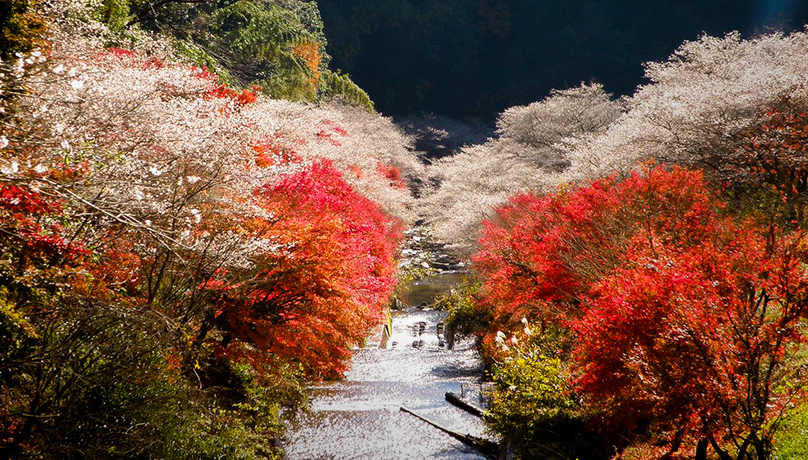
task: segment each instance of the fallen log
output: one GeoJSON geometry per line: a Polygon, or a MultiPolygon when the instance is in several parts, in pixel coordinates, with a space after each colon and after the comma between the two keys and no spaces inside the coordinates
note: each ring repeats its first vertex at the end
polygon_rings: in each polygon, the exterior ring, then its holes
{"type": "Polygon", "coordinates": [[[400,411],[407,413],[442,431],[465,444],[475,448],[484,454],[492,458],[496,458],[500,450],[499,444],[467,434],[462,434],[441,425],[424,417],[401,405],[400,411]]]}
{"type": "Polygon", "coordinates": [[[464,400],[459,396],[453,392],[447,391],[445,394],[445,399],[450,403],[461,409],[466,411],[478,417],[482,417],[484,411],[483,409],[464,400]]]}

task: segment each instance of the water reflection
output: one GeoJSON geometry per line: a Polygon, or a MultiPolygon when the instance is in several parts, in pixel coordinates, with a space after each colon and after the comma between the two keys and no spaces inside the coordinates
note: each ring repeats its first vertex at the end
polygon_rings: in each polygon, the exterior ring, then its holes
{"type": "Polygon", "coordinates": [[[447,272],[428,277],[414,282],[407,287],[400,295],[400,299],[407,305],[418,305],[424,302],[431,304],[435,297],[448,291],[453,288],[457,287],[467,275],[461,272],[447,272]]]}
{"type": "Polygon", "coordinates": [[[393,333],[387,350],[378,348],[380,337],[372,337],[363,349],[356,350],[352,368],[346,375],[345,381],[327,383],[312,389],[312,412],[302,417],[287,437],[286,444],[287,458],[291,460],[336,459],[386,459],[390,460],[437,459],[469,460],[487,458],[480,453],[410,415],[399,411],[400,406],[405,406],[430,419],[454,430],[480,437],[484,435],[484,427],[479,419],[446,403],[443,397],[446,391],[461,392],[461,384],[474,387],[482,374],[481,363],[470,341],[458,341],[453,350],[446,350],[438,339],[436,325],[444,318],[445,313],[428,309],[409,308],[393,314],[393,333]]]}

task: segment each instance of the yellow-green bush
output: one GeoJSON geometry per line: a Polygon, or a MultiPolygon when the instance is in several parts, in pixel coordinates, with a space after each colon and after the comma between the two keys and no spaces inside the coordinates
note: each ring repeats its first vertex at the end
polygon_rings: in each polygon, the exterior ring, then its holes
{"type": "Polygon", "coordinates": [[[507,441],[518,459],[566,460],[576,458],[587,459],[608,458],[608,450],[603,449],[597,435],[589,430],[587,417],[580,408],[568,379],[562,341],[551,331],[541,331],[525,323],[523,333],[508,338],[502,333],[498,333],[496,359],[490,374],[496,385],[491,408],[484,414],[490,429],[507,441]]]}
{"type": "Polygon", "coordinates": [[[808,405],[802,405],[792,410],[785,418],[782,429],[776,438],[773,460],[802,460],[808,458],[808,405]]]}

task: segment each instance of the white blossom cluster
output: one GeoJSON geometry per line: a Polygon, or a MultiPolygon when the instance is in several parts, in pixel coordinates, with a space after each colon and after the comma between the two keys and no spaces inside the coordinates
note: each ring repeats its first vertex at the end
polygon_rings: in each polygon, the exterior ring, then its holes
{"type": "Polygon", "coordinates": [[[463,148],[459,154],[434,163],[429,172],[441,185],[425,198],[427,216],[434,225],[436,237],[451,244],[462,252],[471,252],[476,242],[480,223],[491,216],[495,207],[506,202],[509,197],[520,191],[548,191],[561,184],[561,172],[569,168],[568,150],[582,139],[600,134],[622,114],[622,101],[612,101],[601,85],[593,84],[561,91],[555,91],[545,100],[528,105],[510,108],[501,115],[498,122],[497,138],[488,140],[485,144],[463,148]]]}
{"type": "Polygon", "coordinates": [[[231,264],[246,266],[258,250],[273,252],[285,249],[261,237],[251,242],[244,232],[210,232],[212,220],[223,226],[231,216],[235,221],[260,217],[270,222],[283,216],[272,216],[256,201],[255,190],[320,160],[331,160],[357,190],[395,216],[408,219],[412,199],[408,190],[386,179],[379,170],[382,165],[393,165],[413,175],[420,168],[408,138],[383,117],[344,106],[318,106],[271,100],[258,94],[254,102],[246,103],[225,92],[211,74],[163,56],[158,59],[123,50],[102,48],[80,35],[72,39],[62,32],[46,56],[36,51],[2,77],[19,85],[14,117],[0,140],[0,182],[25,184],[61,196],[84,213],[93,214],[107,225],[120,225],[149,235],[167,248],[205,252],[208,256],[220,254],[231,264]],[[256,161],[257,147],[263,143],[271,146],[263,153],[273,158],[256,161]],[[53,174],[81,171],[72,180],[60,180],[53,174]]]}
{"type": "Polygon", "coordinates": [[[808,32],[798,32],[788,35],[772,34],[744,41],[738,33],[731,33],[722,38],[706,36],[696,41],[686,42],[666,61],[646,64],[646,76],[651,82],[640,87],[629,100],[627,114],[603,135],[588,140],[568,152],[574,166],[567,172],[570,180],[581,181],[631,169],[640,161],[649,159],[698,167],[722,168],[722,163],[733,161],[746,132],[761,123],[767,110],[785,98],[804,103],[808,100],[808,32]]]}
{"type": "MultiPolygon", "coordinates": [[[[24,117],[18,130],[8,138],[16,153],[2,162],[24,160],[36,171],[76,169],[81,171],[81,178],[60,192],[71,199],[92,207],[114,221],[159,233],[162,238],[179,242],[199,224],[203,211],[224,202],[236,207],[233,197],[249,195],[250,189],[282,173],[275,169],[262,169],[246,173],[244,151],[250,140],[250,128],[237,113],[237,107],[229,99],[201,96],[217,88],[213,80],[186,66],[165,64],[110,52],[82,49],[80,41],[75,48],[64,42],[52,51],[51,58],[26,80],[28,93],[22,96],[18,111],[24,117]]],[[[181,241],[187,246],[193,246],[190,241],[181,241]]]]}
{"type": "Polygon", "coordinates": [[[665,163],[719,169],[735,161],[749,131],[763,122],[766,111],[784,99],[800,105],[808,105],[808,31],[785,35],[777,33],[746,40],[735,32],[721,38],[707,36],[684,44],[666,61],[646,64],[646,77],[650,82],[639,87],[633,96],[613,102],[598,84],[555,92],[541,102],[506,110],[500,117],[497,137],[480,146],[464,148],[457,156],[434,164],[431,172],[441,185],[426,199],[428,216],[436,225],[435,235],[467,251],[472,251],[478,234],[479,222],[493,214],[493,208],[520,191],[548,192],[570,184],[579,184],[616,174],[621,175],[637,168],[641,162],[652,160],[665,163]]]}

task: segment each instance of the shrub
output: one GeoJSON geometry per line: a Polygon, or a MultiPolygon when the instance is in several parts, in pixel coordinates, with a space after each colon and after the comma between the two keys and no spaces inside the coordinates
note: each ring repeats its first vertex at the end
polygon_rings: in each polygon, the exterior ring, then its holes
{"type": "Polygon", "coordinates": [[[0,58],[5,61],[16,61],[18,53],[25,54],[44,44],[46,29],[45,20],[36,13],[37,0],[1,0],[0,5],[0,58]]]}
{"type": "Polygon", "coordinates": [[[808,406],[803,405],[795,408],[790,411],[783,421],[783,428],[776,438],[773,460],[799,460],[808,458],[808,406]]]}
{"type": "Polygon", "coordinates": [[[490,429],[502,437],[521,459],[565,460],[571,458],[606,458],[608,450],[597,444],[602,441],[595,432],[590,429],[591,423],[579,405],[568,376],[569,366],[565,360],[566,352],[556,334],[549,330],[543,331],[524,320],[523,329],[509,338],[503,333],[498,333],[496,356],[491,375],[496,387],[491,407],[484,415],[490,429]]]}

